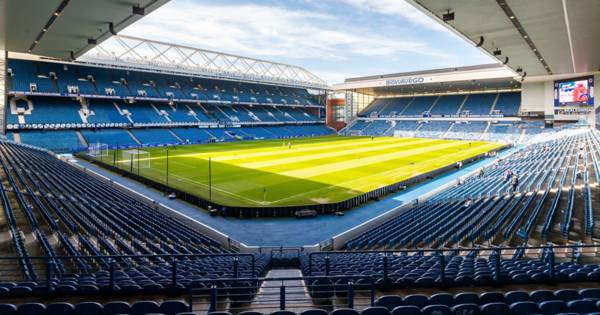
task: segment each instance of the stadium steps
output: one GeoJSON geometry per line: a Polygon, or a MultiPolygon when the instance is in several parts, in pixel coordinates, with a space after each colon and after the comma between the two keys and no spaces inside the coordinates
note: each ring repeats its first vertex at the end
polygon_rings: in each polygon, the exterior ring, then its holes
{"type": "Polygon", "coordinates": [[[83,135],[80,130],[75,130],[76,134],[80,142],[81,143],[82,143],[84,147],[88,147],[89,145],[87,141],[83,135]]]}
{"type": "Polygon", "coordinates": [[[460,114],[461,113],[463,108],[469,97],[469,95],[465,95],[467,96],[464,98],[457,111],[456,114],[460,114]]]}
{"type": "MultiPolygon", "coordinates": [[[[384,113],[388,107],[393,103],[389,101],[388,100],[380,110],[378,113],[378,114],[380,113],[384,113]]],[[[376,100],[376,99],[370,104],[372,105],[376,100]]]]}
{"type": "Polygon", "coordinates": [[[13,138],[16,143],[21,143],[21,139],[20,134],[18,131],[13,131],[13,138]]]}
{"type": "Polygon", "coordinates": [[[193,113],[192,118],[193,116],[195,120],[200,121],[201,121],[197,116],[196,111],[191,108],[188,104],[178,104],[180,105],[184,105],[187,110],[193,113]]]}
{"type": "Polygon", "coordinates": [[[78,112],[79,115],[82,122],[87,124],[88,122],[88,115],[85,115],[84,112],[90,113],[88,106],[87,100],[86,99],[82,97],[79,101],[81,108],[78,112]]]}
{"type": "Polygon", "coordinates": [[[127,129],[125,130],[128,135],[138,144],[140,145],[142,144],[140,140],[135,137],[135,136],[131,131],[130,129],[127,129]]]}
{"type": "Polygon", "coordinates": [[[526,129],[522,129],[520,133],[518,142],[521,143],[523,143],[523,141],[525,137],[526,129]]]}
{"type": "Polygon", "coordinates": [[[448,129],[442,136],[442,138],[447,138],[450,133],[451,133],[453,128],[455,124],[456,123],[452,123],[448,129]]]}
{"type": "Polygon", "coordinates": [[[394,123],[390,123],[388,128],[386,128],[384,132],[381,133],[382,135],[386,135],[389,131],[394,129],[395,125],[394,123]]]}
{"type": "Polygon", "coordinates": [[[489,115],[490,114],[495,110],[495,108],[497,103],[500,96],[500,93],[497,93],[495,98],[490,109],[489,115]]]}
{"type": "Polygon", "coordinates": [[[410,107],[414,101],[415,100],[418,98],[414,97],[405,105],[405,107],[400,111],[402,112],[398,113],[399,116],[404,115],[404,113],[409,107],[410,109],[410,107]]]}
{"type": "Polygon", "coordinates": [[[180,142],[184,142],[183,141],[176,133],[172,131],[173,130],[169,128],[167,129],[166,129],[170,134],[180,142]]]}
{"type": "MultiPolygon", "coordinates": [[[[279,300],[280,288],[282,285],[286,287],[285,291],[286,303],[287,304],[286,311],[293,311],[297,313],[312,307],[309,307],[313,305],[306,305],[306,303],[312,303],[304,280],[272,280],[270,281],[264,281],[261,285],[255,298],[251,303],[249,308],[254,311],[258,311],[267,314],[279,310],[279,300]]],[[[266,278],[289,278],[302,277],[302,273],[300,269],[272,269],[267,274],[266,278]]]]}
{"type": "Polygon", "coordinates": [[[480,138],[478,139],[481,140],[485,139],[486,135],[487,135],[491,125],[488,121],[488,123],[486,127],[482,133],[480,138]]]}
{"type": "Polygon", "coordinates": [[[281,110],[277,107],[273,107],[275,111],[276,111],[280,112],[283,116],[288,118],[292,121],[298,121],[298,120],[288,113],[281,110]]]}
{"type": "Polygon", "coordinates": [[[435,107],[441,98],[441,96],[438,96],[432,103],[430,107],[426,110],[429,112],[431,112],[435,107]]]}
{"type": "MultiPolygon", "coordinates": [[[[113,104],[116,109],[120,115],[125,116],[130,123],[134,123],[134,122],[131,117],[131,115],[126,115],[123,112],[120,107],[117,103],[118,102],[113,102],[113,104]]],[[[129,113],[131,114],[131,112],[129,113]]]]}
{"type": "Polygon", "coordinates": [[[221,106],[215,105],[216,106],[212,106],[215,108],[227,118],[227,119],[231,120],[231,118],[226,112],[221,109],[221,106]]]}
{"type": "MultiPolygon", "coordinates": [[[[164,118],[169,122],[172,122],[171,118],[169,116],[168,112],[162,113],[161,112],[154,104],[155,103],[150,103],[150,106],[156,111],[157,115],[158,115],[164,118]]],[[[167,106],[169,106],[168,104],[167,106]]]]}

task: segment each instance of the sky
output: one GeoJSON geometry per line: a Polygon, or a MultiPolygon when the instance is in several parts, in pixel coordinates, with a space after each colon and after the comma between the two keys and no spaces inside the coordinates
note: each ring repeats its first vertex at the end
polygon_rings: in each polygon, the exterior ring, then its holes
{"type": "Polygon", "coordinates": [[[119,33],[128,35],[274,61],[303,67],[331,84],[343,82],[344,78],[488,63],[495,61],[403,0],[172,0],[166,4],[119,33]]]}

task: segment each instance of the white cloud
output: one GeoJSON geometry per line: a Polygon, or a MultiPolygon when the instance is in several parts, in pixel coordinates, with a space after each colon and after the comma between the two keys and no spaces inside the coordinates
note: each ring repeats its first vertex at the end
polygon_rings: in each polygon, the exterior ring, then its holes
{"type": "Polygon", "coordinates": [[[417,25],[426,27],[433,30],[444,31],[448,31],[446,28],[425,14],[414,7],[410,4],[403,0],[340,0],[347,4],[361,10],[369,11],[381,14],[393,16],[400,16],[404,18],[408,21],[417,25]]]}
{"type": "Polygon", "coordinates": [[[323,2],[312,0],[286,1],[267,3],[196,0],[173,0],[143,19],[124,30],[123,34],[223,52],[300,65],[319,75],[329,82],[341,82],[346,77],[375,70],[377,66],[383,66],[385,73],[403,71],[395,67],[402,61],[406,64],[406,57],[409,52],[412,62],[430,61],[454,64],[457,56],[443,49],[437,48],[430,38],[420,37],[415,39],[411,32],[390,34],[376,27],[377,23],[370,23],[371,19],[381,19],[384,14],[384,20],[395,16],[398,21],[420,26],[435,33],[440,30],[449,31],[403,0],[327,0],[323,2]],[[348,12],[362,12],[367,15],[360,21],[347,17],[348,12]],[[309,5],[293,5],[304,2],[309,5]],[[341,10],[330,10],[339,6],[341,10]]]}
{"type": "Polygon", "coordinates": [[[324,60],[345,60],[351,55],[372,56],[389,56],[402,52],[418,51],[430,55],[443,54],[427,47],[426,43],[409,40],[392,39],[376,34],[366,34],[358,24],[355,29],[349,30],[336,26],[342,17],[310,11],[292,10],[283,7],[251,4],[229,5],[202,3],[195,3],[188,0],[181,0],[172,2],[125,30],[124,34],[160,40],[238,54],[267,58],[282,56],[288,58],[303,59],[312,58],[324,60]]]}

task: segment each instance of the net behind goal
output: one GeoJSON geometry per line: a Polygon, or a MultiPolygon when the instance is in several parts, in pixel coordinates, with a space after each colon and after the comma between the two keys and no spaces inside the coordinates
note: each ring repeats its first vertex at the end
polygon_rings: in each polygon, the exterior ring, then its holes
{"type": "Polygon", "coordinates": [[[108,156],[108,145],[103,143],[94,143],[96,144],[91,144],[88,148],[88,155],[92,156],[92,157],[101,159],[108,156]]]}
{"type": "Polygon", "coordinates": [[[122,151],[122,155],[121,164],[127,168],[132,169],[146,169],[150,168],[150,153],[146,151],[137,149],[126,150],[122,151]]]}

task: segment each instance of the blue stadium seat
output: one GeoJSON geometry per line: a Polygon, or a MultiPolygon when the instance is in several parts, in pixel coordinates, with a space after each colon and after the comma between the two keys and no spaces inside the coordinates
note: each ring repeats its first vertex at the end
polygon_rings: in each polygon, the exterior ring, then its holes
{"type": "MultiPolygon", "coordinates": [[[[360,315],[390,315],[391,313],[388,309],[388,308],[380,306],[376,306],[374,307],[369,307],[360,312],[360,315]]],[[[307,314],[302,314],[305,315],[307,314]]],[[[312,314],[315,315],[317,314],[312,314]]]]}
{"type": "Polygon", "coordinates": [[[567,313],[569,310],[567,304],[563,301],[557,300],[553,300],[555,301],[546,301],[538,304],[540,310],[542,314],[547,315],[553,315],[563,313],[567,313]]]}
{"type": "Polygon", "coordinates": [[[510,313],[510,310],[507,304],[502,302],[493,302],[495,303],[490,303],[481,305],[481,314],[484,315],[505,315],[510,313]]]}
{"type": "Polygon", "coordinates": [[[587,314],[595,312],[598,312],[598,307],[597,307],[595,302],[591,300],[575,300],[567,303],[568,308],[570,312],[573,312],[583,314],[587,314]]]}
{"type": "Polygon", "coordinates": [[[11,304],[0,304],[0,314],[10,315],[14,315],[17,314],[17,308],[15,305],[11,304]]]}
{"type": "MultiPolygon", "coordinates": [[[[46,306],[46,310],[45,314],[48,315],[71,315],[75,313],[75,309],[73,305],[69,303],[53,303],[46,306]]],[[[0,314],[2,314],[1,311],[0,314]]]]}
{"type": "MultiPolygon", "coordinates": [[[[310,309],[303,311],[299,314],[302,315],[328,315],[329,313],[324,310],[320,309],[310,309]]],[[[247,314],[250,315],[261,315],[259,314],[247,314]]]]}
{"type": "Polygon", "coordinates": [[[522,302],[518,302],[511,304],[510,305],[511,314],[517,315],[521,315],[538,314],[540,310],[539,311],[538,305],[534,302],[528,301],[524,301],[522,302]]]}
{"type": "Polygon", "coordinates": [[[456,315],[479,315],[481,312],[479,305],[475,304],[457,304],[451,308],[453,314],[456,315]]]}
{"type": "Polygon", "coordinates": [[[412,305],[406,305],[402,306],[398,306],[392,311],[392,315],[421,315],[422,313],[420,308],[416,306],[412,305]]]}
{"type": "Polygon", "coordinates": [[[46,309],[44,305],[40,303],[26,303],[18,306],[17,311],[17,315],[21,315],[44,314],[46,309]]]}
{"type": "Polygon", "coordinates": [[[421,311],[423,315],[451,315],[453,314],[449,306],[443,305],[429,305],[425,307],[421,310],[421,311]]]}
{"type": "Polygon", "coordinates": [[[394,295],[387,295],[379,298],[375,301],[375,305],[378,306],[386,307],[388,310],[392,311],[395,307],[403,305],[403,300],[400,296],[394,295]]]}
{"type": "Polygon", "coordinates": [[[130,304],[126,302],[122,301],[114,301],[112,302],[106,303],[103,307],[103,315],[111,315],[122,314],[126,314],[130,313],[130,304]]]}

